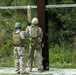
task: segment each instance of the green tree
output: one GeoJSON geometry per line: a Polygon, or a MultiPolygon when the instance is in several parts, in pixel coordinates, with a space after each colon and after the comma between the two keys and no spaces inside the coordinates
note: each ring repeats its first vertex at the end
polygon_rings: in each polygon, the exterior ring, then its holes
{"type": "MultiPolygon", "coordinates": [[[[72,47],[72,44],[74,41],[72,38],[75,36],[76,30],[75,24],[76,25],[75,19],[76,21],[75,17],[76,13],[75,15],[76,9],[75,11],[76,8],[56,8],[48,10],[49,24],[49,43],[51,44],[55,44],[56,43],[60,45],[63,43],[66,45],[67,44],[68,45],[70,46],[68,47],[72,47]],[[66,44],[64,43],[66,42],[66,44]]],[[[52,1],[54,0],[51,1],[49,0],[49,4],[63,4],[67,3],[67,4],[71,3],[75,3],[75,1],[73,0],[56,0],[52,1]]]]}

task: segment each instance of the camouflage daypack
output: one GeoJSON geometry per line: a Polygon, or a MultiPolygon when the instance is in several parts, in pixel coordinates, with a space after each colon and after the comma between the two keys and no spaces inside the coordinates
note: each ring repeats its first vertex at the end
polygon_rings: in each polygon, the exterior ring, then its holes
{"type": "Polygon", "coordinates": [[[39,27],[37,26],[31,26],[31,32],[30,37],[35,39],[39,37],[39,27]]]}

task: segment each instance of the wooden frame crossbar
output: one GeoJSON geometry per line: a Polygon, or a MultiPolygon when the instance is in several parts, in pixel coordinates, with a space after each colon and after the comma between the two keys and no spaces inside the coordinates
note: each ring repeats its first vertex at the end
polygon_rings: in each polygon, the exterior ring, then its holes
{"type": "MultiPolygon", "coordinates": [[[[55,5],[46,5],[45,9],[46,7],[46,9],[55,8],[61,8],[72,7],[76,7],[76,4],[59,4],[55,5]]],[[[0,6],[0,9],[27,9],[28,6],[0,6]]],[[[38,6],[34,5],[30,7],[33,9],[36,9],[37,7],[38,6]]]]}

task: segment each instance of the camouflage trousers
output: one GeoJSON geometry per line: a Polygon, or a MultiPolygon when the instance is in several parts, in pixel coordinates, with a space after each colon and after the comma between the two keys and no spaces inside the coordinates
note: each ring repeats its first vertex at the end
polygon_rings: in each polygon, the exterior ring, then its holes
{"type": "Polygon", "coordinates": [[[35,49],[36,51],[36,55],[38,67],[38,69],[42,70],[43,69],[42,60],[43,62],[42,52],[42,48],[38,49],[33,48],[30,44],[29,49],[29,56],[28,65],[29,69],[31,69],[32,71],[33,65],[34,55],[35,49]]]}
{"type": "Polygon", "coordinates": [[[23,47],[16,47],[15,45],[14,50],[14,62],[16,70],[20,70],[18,71],[23,72],[25,71],[25,48],[23,47]]]}

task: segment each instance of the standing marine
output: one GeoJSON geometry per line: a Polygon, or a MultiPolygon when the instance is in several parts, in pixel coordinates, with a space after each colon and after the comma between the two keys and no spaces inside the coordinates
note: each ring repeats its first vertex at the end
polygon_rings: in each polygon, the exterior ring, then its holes
{"type": "Polygon", "coordinates": [[[30,43],[29,44],[29,57],[28,64],[29,72],[31,72],[33,67],[34,54],[34,50],[36,50],[36,55],[37,59],[38,69],[39,72],[43,72],[44,70],[43,69],[42,60],[43,62],[42,51],[42,45],[41,47],[42,43],[43,33],[42,29],[38,26],[39,21],[38,20],[35,16],[32,20],[32,22],[31,26],[27,26],[26,31],[26,32],[28,35],[30,43]]]}
{"type": "Polygon", "coordinates": [[[27,72],[25,70],[25,46],[24,48],[25,38],[26,34],[25,31],[22,31],[22,24],[20,22],[16,22],[15,25],[15,31],[13,33],[13,37],[14,51],[14,62],[17,75],[18,74],[26,74],[27,72]]]}

